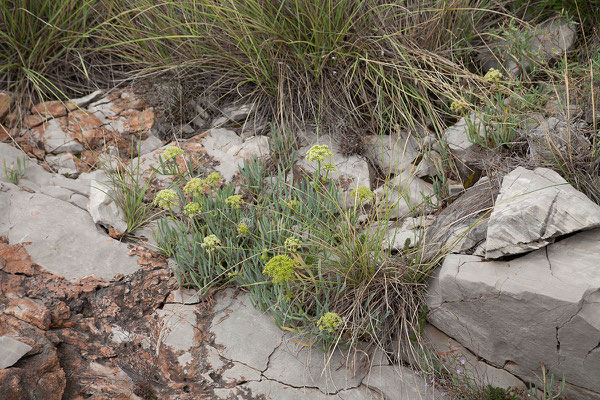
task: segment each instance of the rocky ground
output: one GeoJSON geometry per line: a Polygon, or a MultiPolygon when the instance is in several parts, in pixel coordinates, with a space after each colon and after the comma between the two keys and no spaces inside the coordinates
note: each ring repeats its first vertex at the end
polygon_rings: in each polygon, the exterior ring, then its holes
{"type": "MultiPolygon", "coordinates": [[[[319,399],[429,399],[443,394],[408,368],[370,353],[349,361],[336,352],[330,357],[277,327],[268,315],[254,309],[244,291],[230,289],[199,297],[189,290],[179,289],[170,262],[157,253],[149,226],[126,241],[119,240],[126,226],[122,214],[99,184],[107,177],[99,166],[115,167],[118,161],[138,157],[145,179],[166,147],[154,110],[130,90],[107,93],[97,92],[66,105],[55,102],[36,105],[25,115],[1,115],[0,158],[9,166],[28,157],[29,163],[17,185],[0,173],[0,392],[2,399],[199,399],[228,398],[319,399]]],[[[319,137],[319,142],[331,145],[344,190],[361,185],[374,187],[374,171],[389,171],[395,178],[375,191],[378,202],[389,202],[396,220],[389,225],[389,247],[399,249],[425,235],[434,246],[456,245],[431,282],[429,322],[424,334],[440,354],[461,358],[480,381],[507,387],[534,381],[541,362],[557,374],[566,373],[568,393],[575,399],[600,399],[600,380],[600,207],[550,169],[519,166],[496,176],[484,177],[466,191],[458,182],[449,182],[454,202],[436,215],[414,214],[414,206],[433,196],[432,165],[439,156],[433,136],[420,143],[402,132],[382,138],[366,137],[363,155],[345,155],[329,137],[319,137]],[[490,218],[481,218],[493,206],[490,218]]],[[[244,159],[269,154],[270,138],[255,131],[248,133],[241,121],[249,116],[244,107],[233,107],[199,132],[192,128],[188,138],[177,143],[191,158],[194,167],[218,172],[230,182],[244,159]]],[[[474,171],[485,176],[466,133],[466,124],[461,121],[446,132],[448,143],[470,176],[474,171]]],[[[309,132],[302,134],[297,166],[309,171],[313,167],[302,158],[317,138],[309,132]]],[[[540,118],[539,128],[561,137],[566,121],[540,118]]],[[[153,177],[150,194],[170,183],[153,177]]]]}

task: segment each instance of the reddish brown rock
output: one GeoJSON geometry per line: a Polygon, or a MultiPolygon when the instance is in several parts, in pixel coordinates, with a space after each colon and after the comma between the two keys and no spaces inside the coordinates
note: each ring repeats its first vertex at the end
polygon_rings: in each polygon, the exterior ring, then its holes
{"type": "Polygon", "coordinates": [[[20,274],[30,276],[34,274],[35,270],[33,267],[33,263],[23,244],[9,245],[1,242],[0,247],[0,269],[10,274],[20,274]]]}
{"type": "Polygon", "coordinates": [[[155,116],[152,108],[149,108],[142,111],[133,110],[124,124],[124,127],[127,133],[136,135],[137,136],[141,135],[142,140],[146,138],[148,133],[154,124],[154,120],[155,116]]]}
{"type": "Polygon", "coordinates": [[[65,117],[58,119],[59,123],[65,132],[77,140],[85,146],[91,148],[95,148],[99,146],[102,140],[107,134],[107,132],[103,125],[102,121],[94,115],[80,110],[76,110],[65,117]]]}
{"type": "Polygon", "coordinates": [[[13,298],[9,300],[8,306],[4,311],[5,314],[14,316],[19,319],[35,326],[40,329],[45,330],[49,328],[51,319],[49,310],[44,306],[28,298],[13,298]]]}
{"type": "Polygon", "coordinates": [[[44,123],[47,119],[47,118],[39,114],[32,114],[34,115],[29,115],[24,119],[24,123],[27,128],[32,128],[37,127],[44,123]]]}
{"type": "Polygon", "coordinates": [[[39,103],[33,106],[30,110],[32,114],[36,115],[38,114],[45,118],[54,117],[54,118],[63,116],[67,114],[67,112],[75,110],[78,106],[74,103],[69,101],[69,102],[64,103],[55,99],[55,101],[48,101],[39,103]]]}
{"type": "Polygon", "coordinates": [[[0,392],[3,400],[20,400],[25,399],[58,400],[62,399],[66,384],[65,374],[61,367],[57,351],[55,345],[46,337],[42,331],[27,323],[4,313],[0,318],[0,335],[7,335],[31,346],[33,348],[13,366],[7,369],[0,370],[0,392]]]}
{"type": "Polygon", "coordinates": [[[0,91],[0,121],[2,121],[7,114],[8,114],[11,103],[12,103],[13,95],[12,93],[5,91],[0,91]]]}
{"type": "Polygon", "coordinates": [[[7,127],[12,128],[19,126],[19,125],[21,121],[21,117],[19,113],[15,112],[11,112],[5,116],[5,118],[3,122],[7,127]]]}
{"type": "Polygon", "coordinates": [[[7,128],[1,124],[0,125],[0,142],[3,142],[8,141],[9,137],[10,139],[8,128],[7,128]]]}

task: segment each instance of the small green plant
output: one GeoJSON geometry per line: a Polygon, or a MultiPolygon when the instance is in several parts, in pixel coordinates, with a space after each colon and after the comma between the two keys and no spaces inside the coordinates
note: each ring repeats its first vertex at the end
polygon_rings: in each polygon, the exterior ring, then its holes
{"type": "Polygon", "coordinates": [[[509,390],[497,387],[491,385],[487,385],[482,391],[481,395],[483,400],[519,400],[519,398],[512,394],[511,394],[509,390]]]}
{"type": "MultiPolygon", "coordinates": [[[[140,167],[140,156],[133,160],[133,155],[126,166],[120,159],[116,168],[112,168],[107,162],[101,162],[102,168],[108,178],[107,182],[101,184],[102,188],[98,188],[109,196],[122,211],[127,224],[126,233],[130,233],[140,228],[158,216],[161,212],[156,210],[153,204],[148,203],[145,198],[149,190],[152,173],[145,180],[140,167]]],[[[159,206],[165,205],[165,202],[161,202],[159,206]]]]}
{"type": "Polygon", "coordinates": [[[18,185],[19,181],[23,178],[29,165],[29,160],[28,156],[23,158],[17,158],[16,163],[16,169],[13,162],[7,169],[6,161],[3,162],[4,166],[4,171],[5,175],[9,180],[9,181],[15,185],[18,185]]]}
{"type": "Polygon", "coordinates": [[[541,370],[541,375],[536,375],[539,382],[529,386],[527,392],[529,396],[537,400],[552,400],[560,398],[565,388],[565,375],[563,374],[561,382],[555,382],[554,374],[549,374],[544,365],[542,363],[541,370]]]}

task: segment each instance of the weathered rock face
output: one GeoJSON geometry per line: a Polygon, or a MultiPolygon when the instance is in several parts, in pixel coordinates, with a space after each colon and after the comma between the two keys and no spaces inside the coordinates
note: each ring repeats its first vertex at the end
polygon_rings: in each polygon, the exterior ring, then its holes
{"type": "MultiPolygon", "coordinates": [[[[577,30],[575,25],[562,18],[556,18],[544,22],[522,33],[523,37],[529,37],[528,42],[525,44],[532,54],[537,54],[539,62],[547,62],[561,56],[570,50],[574,43],[577,37],[577,30]]],[[[485,50],[480,53],[479,57],[483,70],[488,71],[491,67],[500,70],[504,69],[513,77],[519,76],[524,70],[529,70],[531,63],[528,59],[515,60],[510,52],[512,44],[504,40],[499,40],[489,44],[485,50]]]]}
{"type": "Polygon", "coordinates": [[[432,184],[426,182],[410,173],[405,171],[388,182],[375,191],[377,206],[379,211],[389,216],[389,218],[403,218],[413,213],[419,213],[425,209],[424,205],[427,200],[435,202],[435,198],[432,184]]]}
{"type": "Polygon", "coordinates": [[[372,135],[368,136],[363,139],[363,144],[365,148],[365,156],[371,160],[386,176],[399,174],[406,170],[410,171],[412,167],[412,163],[419,155],[419,147],[414,138],[407,133],[393,135],[372,135]]]}
{"type": "Polygon", "coordinates": [[[513,260],[485,262],[481,257],[462,255],[449,255],[431,285],[428,303],[430,310],[429,319],[432,324],[493,365],[501,367],[527,381],[533,382],[542,362],[556,377],[565,374],[571,392],[581,399],[600,399],[600,381],[597,376],[600,369],[600,267],[598,260],[600,252],[600,229],[595,229],[577,234],[513,260]]]}
{"type": "Polygon", "coordinates": [[[55,273],[70,279],[76,279],[91,275],[109,279],[118,274],[128,274],[137,270],[138,266],[134,258],[128,255],[127,245],[100,233],[96,228],[89,214],[78,207],[66,202],[44,194],[24,191],[11,184],[0,183],[0,207],[3,211],[0,215],[0,235],[7,236],[10,243],[31,242],[27,247],[34,261],[55,273]]]}
{"type": "Polygon", "coordinates": [[[501,189],[488,223],[485,256],[489,258],[496,258],[508,255],[518,254],[540,248],[552,242],[559,236],[600,226],[600,207],[570,185],[554,171],[544,168],[538,168],[533,171],[519,167],[504,177],[501,189]]]}
{"type": "Polygon", "coordinates": [[[120,232],[125,232],[127,228],[127,224],[123,212],[114,201],[116,195],[111,187],[108,176],[102,171],[94,171],[91,175],[93,176],[91,183],[89,200],[87,204],[87,210],[90,214],[94,223],[101,225],[108,229],[112,227],[116,229],[120,232]]]}

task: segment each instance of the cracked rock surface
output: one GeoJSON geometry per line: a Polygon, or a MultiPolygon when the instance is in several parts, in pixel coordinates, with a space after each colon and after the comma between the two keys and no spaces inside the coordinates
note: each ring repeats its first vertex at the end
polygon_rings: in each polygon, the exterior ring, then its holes
{"type": "Polygon", "coordinates": [[[600,226],[600,207],[570,185],[557,173],[545,168],[536,168],[534,171],[519,167],[504,177],[500,191],[488,223],[485,255],[488,259],[522,253],[543,247],[552,242],[559,236],[600,226]]]}
{"type": "Polygon", "coordinates": [[[438,273],[432,281],[428,303],[430,308],[429,321],[438,328],[492,365],[503,368],[526,381],[533,382],[541,362],[551,371],[559,376],[566,374],[569,392],[575,393],[574,398],[600,399],[600,261],[600,228],[579,233],[521,257],[508,261],[486,261],[478,256],[460,255],[448,255],[438,273]]]}

